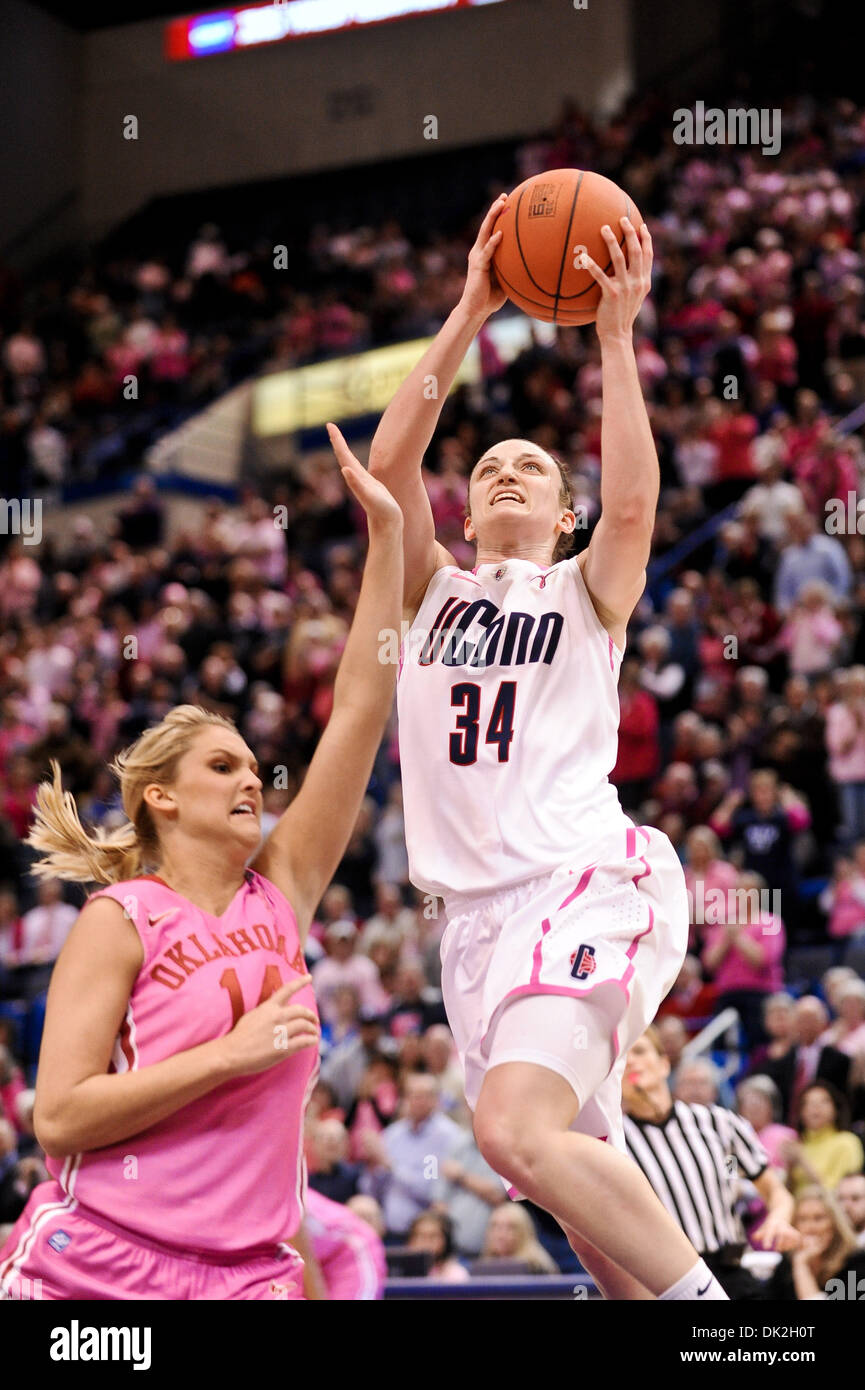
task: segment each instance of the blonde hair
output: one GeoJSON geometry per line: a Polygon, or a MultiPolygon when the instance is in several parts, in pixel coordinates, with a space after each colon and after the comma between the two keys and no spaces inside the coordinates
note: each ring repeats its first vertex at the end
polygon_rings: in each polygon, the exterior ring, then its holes
{"type": "Polygon", "coordinates": [[[120,782],[122,803],[128,823],[108,832],[99,826],[90,834],[82,825],[74,798],[62,786],[60,765],[51,759],[51,779],[42,782],[38,789],[33,828],[24,843],[43,853],[30,872],[42,879],[58,878],[73,882],[111,884],[136,877],[158,862],[160,843],[155,823],[144,800],[144,790],[152,783],[169,784],[175,779],[178,763],[204,728],[213,724],[238,732],[231,720],[196,705],[178,705],[158,724],[145,731],[134,743],[117,755],[110,767],[120,782]]]}
{"type": "Polygon", "coordinates": [[[802,1205],[805,1201],[818,1200],[822,1205],[833,1223],[833,1234],[828,1249],[818,1258],[815,1276],[818,1284],[822,1289],[828,1281],[857,1249],[856,1236],[845,1213],[832,1194],[818,1184],[811,1184],[800,1190],[795,1199],[791,1220],[792,1225],[796,1225],[802,1205]]]}
{"type": "MultiPolygon", "coordinates": [[[[537,1239],[535,1227],[530,1214],[519,1202],[509,1202],[494,1209],[498,1212],[506,1211],[513,1219],[518,1229],[518,1245],[511,1259],[535,1266],[538,1273],[558,1273],[558,1266],[537,1239]]],[[[492,1213],[487,1224],[481,1256],[483,1258],[498,1258],[491,1253],[492,1213]]]]}

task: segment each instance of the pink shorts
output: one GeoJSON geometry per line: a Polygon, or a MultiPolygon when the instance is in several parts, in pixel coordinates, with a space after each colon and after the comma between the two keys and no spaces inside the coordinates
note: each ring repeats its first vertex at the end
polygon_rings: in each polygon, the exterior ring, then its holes
{"type": "Polygon", "coordinates": [[[303,1260],[289,1244],[282,1245],[267,1253],[246,1252],[235,1259],[220,1253],[182,1252],[132,1234],[92,1213],[84,1213],[53,1180],[36,1187],[0,1253],[0,1298],[8,1300],[165,1300],[169,1301],[284,1300],[303,1299],[303,1260]]]}

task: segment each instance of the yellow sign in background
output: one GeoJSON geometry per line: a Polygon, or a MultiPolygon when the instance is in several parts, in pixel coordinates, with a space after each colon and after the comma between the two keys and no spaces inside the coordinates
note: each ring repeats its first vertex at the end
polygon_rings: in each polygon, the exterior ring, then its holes
{"type": "MultiPolygon", "coordinates": [[[[283,434],[355,417],[383,412],[402,383],[432,342],[433,338],[422,338],[265,376],[256,383],[253,392],[251,428],[254,434],[261,437],[283,434]]],[[[471,347],[456,376],[453,389],[461,383],[478,381],[480,371],[479,351],[476,343],[471,347]]],[[[436,388],[431,380],[425,387],[431,395],[436,388]]]]}

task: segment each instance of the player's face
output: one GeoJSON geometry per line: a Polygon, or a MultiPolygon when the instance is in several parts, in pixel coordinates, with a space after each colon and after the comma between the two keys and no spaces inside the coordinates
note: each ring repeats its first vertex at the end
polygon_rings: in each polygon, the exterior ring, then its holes
{"type": "Polygon", "coordinates": [[[558,466],[540,447],[523,439],[504,440],[489,450],[474,467],[469,482],[469,495],[472,515],[465,523],[466,539],[481,542],[490,549],[515,544],[548,542],[553,548],[561,529],[572,530],[575,517],[573,512],[563,512],[559,502],[561,482],[558,466]],[[556,527],[564,516],[565,526],[556,527]]]}
{"type": "Polygon", "coordinates": [[[262,782],[257,774],[257,762],[241,737],[226,728],[211,726],[204,729],[184,756],[180,759],[175,780],[170,787],[159,789],[160,796],[153,802],[155,809],[166,811],[171,821],[192,837],[216,836],[241,845],[250,851],[256,847],[261,837],[262,782]]]}

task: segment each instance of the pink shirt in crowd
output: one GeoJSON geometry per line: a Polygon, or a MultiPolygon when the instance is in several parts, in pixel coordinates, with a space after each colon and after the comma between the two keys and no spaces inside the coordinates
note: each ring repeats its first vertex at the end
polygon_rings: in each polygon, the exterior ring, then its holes
{"type": "Polygon", "coordinates": [[[825,735],[829,756],[829,769],[834,780],[842,783],[865,781],[865,720],[858,726],[848,705],[844,702],[836,702],[829,707],[826,718],[825,735]],[[840,751],[851,736],[854,741],[847,751],[840,751]]]}
{"type": "MultiPolygon", "coordinates": [[[[784,984],[782,964],[785,947],[785,929],[781,918],[774,913],[761,913],[759,921],[740,924],[738,931],[746,935],[760,947],[763,954],[763,965],[755,967],[751,965],[737,948],[734,943],[717,968],[713,981],[719,994],[742,990],[758,991],[769,993],[780,991],[784,984]]],[[[724,925],[706,926],[703,959],[704,966],[707,952],[725,933],[724,925]]]]}

